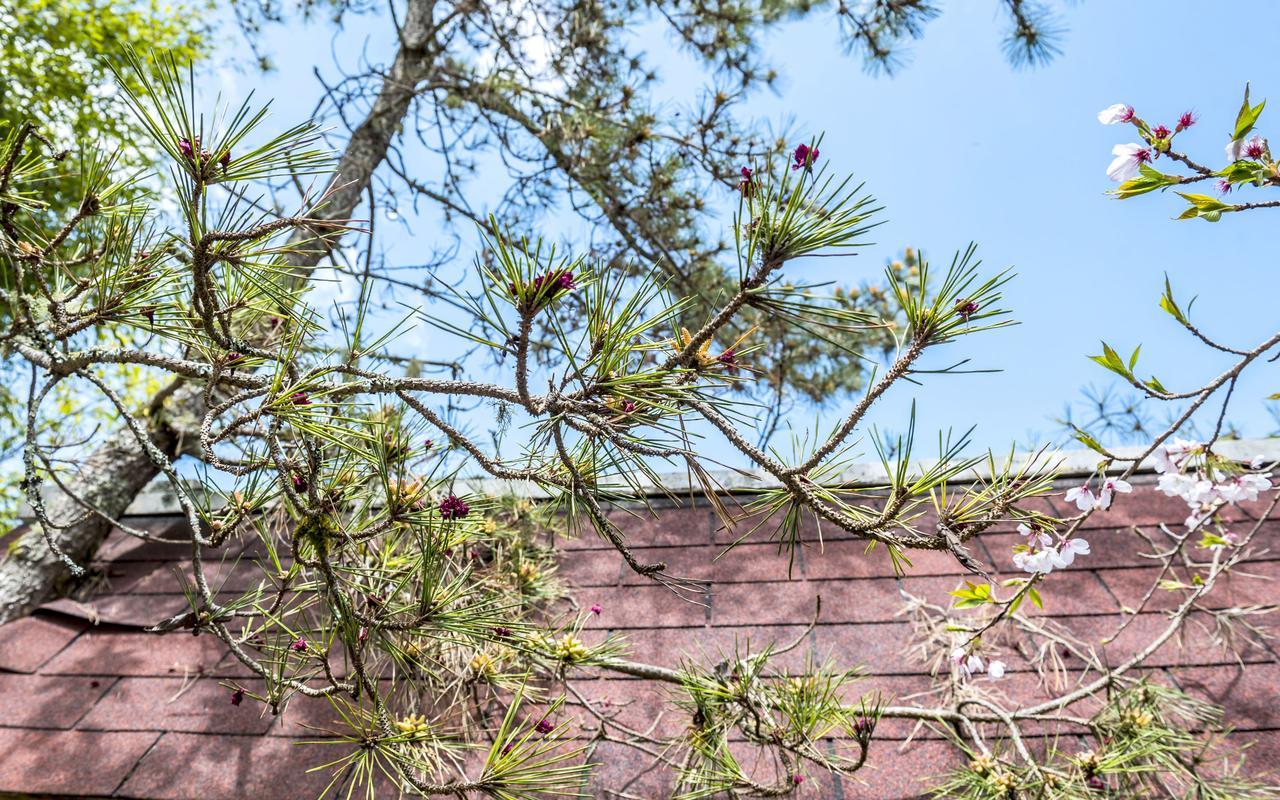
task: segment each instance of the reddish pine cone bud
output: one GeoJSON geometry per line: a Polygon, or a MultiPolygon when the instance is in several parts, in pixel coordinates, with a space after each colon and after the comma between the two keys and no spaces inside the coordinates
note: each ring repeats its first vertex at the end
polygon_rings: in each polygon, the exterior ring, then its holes
{"type": "Polygon", "coordinates": [[[442,518],[447,519],[458,519],[466,517],[470,511],[469,505],[455,495],[450,494],[440,502],[439,508],[442,518]]]}
{"type": "Polygon", "coordinates": [[[816,147],[812,148],[805,144],[800,144],[796,148],[793,154],[793,159],[792,170],[805,169],[810,169],[819,157],[819,151],[816,147]]]}

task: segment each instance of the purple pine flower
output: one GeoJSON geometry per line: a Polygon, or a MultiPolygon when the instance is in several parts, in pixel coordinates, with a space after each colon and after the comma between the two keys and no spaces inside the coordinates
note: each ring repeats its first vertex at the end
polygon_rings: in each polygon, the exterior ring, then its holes
{"type": "Polygon", "coordinates": [[[538,722],[535,728],[536,731],[544,736],[550,734],[554,729],[553,723],[548,719],[544,718],[538,722]]]}
{"type": "Polygon", "coordinates": [[[441,501],[439,505],[440,514],[442,518],[450,520],[464,518],[469,514],[470,510],[469,506],[466,502],[451,493],[441,501]]]}
{"type": "Polygon", "coordinates": [[[717,357],[717,361],[724,366],[731,372],[736,372],[740,364],[734,350],[731,348],[722,353],[717,357]]]}
{"type": "Polygon", "coordinates": [[[800,144],[796,148],[793,154],[793,159],[792,170],[804,169],[809,170],[819,157],[819,151],[817,147],[811,148],[806,144],[800,144]]]}

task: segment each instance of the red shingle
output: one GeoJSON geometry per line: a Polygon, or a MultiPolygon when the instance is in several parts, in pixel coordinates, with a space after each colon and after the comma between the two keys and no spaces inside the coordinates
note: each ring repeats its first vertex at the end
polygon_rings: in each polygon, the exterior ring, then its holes
{"type": "Polygon", "coordinates": [[[134,676],[171,676],[196,675],[209,669],[225,656],[225,646],[212,635],[193,636],[186,632],[169,633],[163,636],[132,631],[90,630],[40,670],[44,674],[115,675],[134,676]]]}
{"type": "Polygon", "coordinates": [[[1171,670],[1174,678],[1183,690],[1224,708],[1226,725],[1244,730],[1280,729],[1280,706],[1276,704],[1277,689],[1280,685],[1280,664],[1276,663],[1249,664],[1243,669],[1238,665],[1214,667],[1196,667],[1171,670]]]}
{"type": "Polygon", "coordinates": [[[119,791],[119,796],[165,800],[185,800],[197,796],[204,800],[293,800],[320,796],[331,777],[327,771],[307,772],[311,768],[340,755],[338,748],[324,745],[297,746],[293,740],[268,736],[201,735],[167,732],[139,764],[119,791]]]}
{"type": "Polygon", "coordinates": [[[3,634],[0,638],[0,670],[19,672],[34,672],[69,644],[88,627],[83,621],[38,614],[8,623],[3,628],[3,634]]]}
{"type": "Polygon", "coordinates": [[[84,797],[110,795],[126,777],[135,764],[155,741],[159,734],[128,732],[99,733],[76,731],[47,731],[24,729],[0,728],[0,782],[0,792],[14,792],[22,795],[37,794],[84,797]]]}
{"type": "Polygon", "coordinates": [[[269,714],[263,715],[263,705],[248,699],[239,706],[231,705],[231,690],[208,678],[130,678],[119,679],[77,727],[84,730],[150,730],[204,733],[263,734],[275,721],[269,714]]]}
{"type": "Polygon", "coordinates": [[[112,679],[54,677],[38,675],[0,674],[0,696],[3,700],[3,712],[0,716],[0,726],[18,728],[70,728],[90,710],[112,683],[112,679]]]}

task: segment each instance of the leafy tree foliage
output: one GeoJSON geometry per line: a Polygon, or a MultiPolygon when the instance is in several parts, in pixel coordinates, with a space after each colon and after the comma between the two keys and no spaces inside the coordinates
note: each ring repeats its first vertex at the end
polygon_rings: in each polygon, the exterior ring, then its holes
{"type": "MultiPolygon", "coordinates": [[[[86,164],[81,160],[82,146],[91,144],[94,151],[110,155],[118,170],[145,169],[155,164],[155,154],[137,120],[119,101],[117,78],[124,78],[135,90],[159,76],[159,65],[151,59],[152,48],[160,48],[190,62],[206,55],[211,47],[206,5],[194,1],[122,3],[111,0],[13,0],[0,7],[0,135],[10,135],[27,122],[36,125],[36,140],[48,156],[72,153],[76,156],[46,160],[38,198],[39,208],[54,221],[81,202],[86,164]],[[143,53],[141,75],[126,72],[116,75],[110,70],[133,52],[143,53]]],[[[22,404],[15,392],[21,380],[12,361],[0,361],[0,462],[11,460],[20,444],[21,420],[14,416],[22,404]]],[[[8,488],[0,494],[0,527],[13,525],[19,495],[8,488]]],[[[92,415],[86,420],[66,417],[54,424],[92,421],[92,415]]],[[[138,389],[155,391],[143,382],[138,389]]],[[[69,409],[69,397],[59,400],[69,409]]]]}

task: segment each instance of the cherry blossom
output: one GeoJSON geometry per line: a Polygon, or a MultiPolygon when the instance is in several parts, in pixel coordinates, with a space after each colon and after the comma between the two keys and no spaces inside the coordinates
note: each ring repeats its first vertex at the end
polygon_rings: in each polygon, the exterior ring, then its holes
{"type": "Polygon", "coordinates": [[[1154,469],[1160,473],[1179,471],[1188,456],[1195,456],[1203,452],[1203,444],[1194,441],[1175,437],[1172,442],[1156,450],[1152,456],[1154,469]]]}
{"type": "Polygon", "coordinates": [[[1077,555],[1088,555],[1091,551],[1089,543],[1085,540],[1080,538],[1074,538],[1064,542],[1057,551],[1048,551],[1053,553],[1054,566],[1061,569],[1070,566],[1077,555]]]}
{"type": "Polygon", "coordinates": [[[1122,103],[1118,103],[1107,107],[1098,113],[1097,117],[1100,123],[1108,125],[1128,122],[1132,120],[1134,116],[1134,111],[1133,107],[1122,103]]]}
{"type": "Polygon", "coordinates": [[[1086,482],[1080,486],[1072,488],[1065,494],[1064,499],[1068,502],[1073,502],[1081,512],[1086,512],[1090,511],[1099,505],[1099,498],[1093,494],[1088,481],[1086,482]]]}
{"type": "Polygon", "coordinates": [[[951,652],[950,661],[963,680],[968,679],[977,674],[985,672],[990,678],[997,680],[1005,675],[1007,667],[1003,661],[994,659],[989,662],[984,663],[983,659],[975,653],[971,653],[962,647],[957,647],[951,652]]]}
{"type": "Polygon", "coordinates": [[[1053,538],[1046,532],[1042,530],[1034,529],[1024,523],[1020,523],[1017,527],[1017,532],[1027,539],[1027,546],[1034,548],[1042,548],[1050,547],[1053,543],[1053,538]]]}
{"type": "Polygon", "coordinates": [[[1130,484],[1122,479],[1114,478],[1110,478],[1105,480],[1098,496],[1097,505],[1099,509],[1104,511],[1109,509],[1112,503],[1114,495],[1118,493],[1123,494],[1132,492],[1132,488],[1130,484]]]}
{"type": "Polygon", "coordinates": [[[962,678],[967,679],[973,675],[984,671],[985,665],[982,659],[976,654],[968,653],[964,648],[958,647],[951,652],[951,662],[954,668],[958,671],[962,678]]]}
{"type": "Polygon", "coordinates": [[[1049,574],[1055,567],[1055,551],[1050,547],[1037,550],[1020,551],[1015,553],[1012,560],[1015,566],[1024,571],[1033,574],[1049,574]]]}
{"type": "Polygon", "coordinates": [[[1254,135],[1248,139],[1240,138],[1229,142],[1225,149],[1226,155],[1229,162],[1234,162],[1247,159],[1254,160],[1261,160],[1266,154],[1268,150],[1268,143],[1266,139],[1258,135],[1254,135]]]}
{"type": "Polygon", "coordinates": [[[1227,503],[1248,502],[1257,500],[1259,493],[1271,489],[1273,485],[1270,479],[1270,473],[1247,473],[1228,479],[1215,487],[1218,496],[1227,503]]]}
{"type": "Polygon", "coordinates": [[[1020,549],[1014,553],[1012,560],[1015,566],[1031,574],[1049,574],[1055,569],[1062,569],[1071,565],[1077,555],[1086,555],[1090,553],[1090,545],[1086,540],[1079,538],[1070,539],[1055,547],[1050,536],[1038,535],[1033,538],[1029,537],[1029,542],[1026,549],[1020,549]]]}
{"type": "Polygon", "coordinates": [[[1170,497],[1189,497],[1195,489],[1198,482],[1194,476],[1175,472],[1166,472],[1159,477],[1157,485],[1158,490],[1170,497]]]}
{"type": "Polygon", "coordinates": [[[1191,512],[1184,521],[1184,526],[1190,530],[1195,530],[1205,523],[1212,515],[1215,509],[1212,505],[1192,506],[1191,512]]]}
{"type": "Polygon", "coordinates": [[[1134,178],[1139,174],[1141,165],[1151,160],[1152,152],[1150,148],[1140,144],[1128,143],[1113,146],[1112,152],[1115,157],[1107,169],[1107,174],[1110,179],[1117,182],[1121,182],[1134,178]]]}

